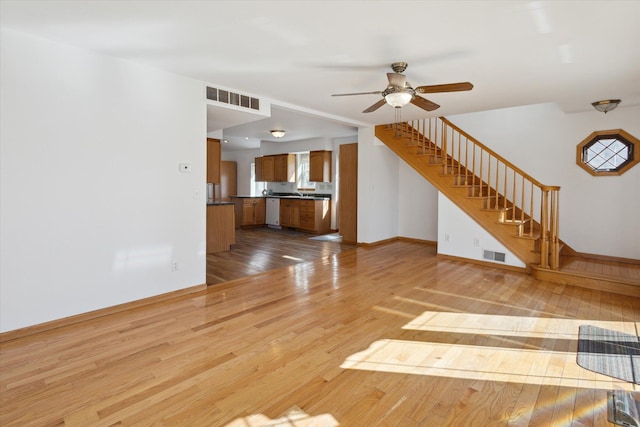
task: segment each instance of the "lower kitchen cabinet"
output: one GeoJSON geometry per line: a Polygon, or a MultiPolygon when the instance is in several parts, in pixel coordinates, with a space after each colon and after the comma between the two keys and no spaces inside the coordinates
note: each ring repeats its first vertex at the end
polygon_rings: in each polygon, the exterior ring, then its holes
{"type": "Polygon", "coordinates": [[[233,197],[231,198],[235,205],[235,214],[236,228],[246,228],[248,227],[265,225],[266,207],[265,198],[261,197],[233,197]]]}
{"type": "Polygon", "coordinates": [[[301,199],[299,202],[299,224],[298,228],[307,231],[319,234],[325,234],[330,231],[331,225],[330,200],[307,200],[301,199]]]}
{"type": "Polygon", "coordinates": [[[298,199],[280,199],[280,226],[298,228],[300,224],[300,204],[302,202],[298,199]]]}

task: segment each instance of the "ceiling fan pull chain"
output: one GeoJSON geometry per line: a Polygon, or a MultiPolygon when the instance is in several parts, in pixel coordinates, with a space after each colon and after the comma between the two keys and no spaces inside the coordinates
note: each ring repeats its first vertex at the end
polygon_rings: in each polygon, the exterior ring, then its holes
{"type": "Polygon", "coordinates": [[[402,135],[401,130],[401,107],[394,107],[395,113],[395,137],[399,139],[402,135]]]}

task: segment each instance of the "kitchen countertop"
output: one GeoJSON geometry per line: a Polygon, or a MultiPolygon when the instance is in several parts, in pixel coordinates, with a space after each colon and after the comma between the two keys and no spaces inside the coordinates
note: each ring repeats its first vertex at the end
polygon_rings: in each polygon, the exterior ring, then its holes
{"type": "Polygon", "coordinates": [[[231,205],[236,205],[232,202],[223,202],[219,201],[221,202],[215,202],[207,203],[207,206],[214,206],[231,205]]]}
{"type": "Polygon", "coordinates": [[[323,194],[311,195],[301,195],[303,196],[292,194],[279,194],[275,194],[262,196],[262,195],[257,196],[243,195],[235,195],[230,198],[267,198],[290,199],[311,200],[329,200],[331,199],[330,195],[323,194]]]}

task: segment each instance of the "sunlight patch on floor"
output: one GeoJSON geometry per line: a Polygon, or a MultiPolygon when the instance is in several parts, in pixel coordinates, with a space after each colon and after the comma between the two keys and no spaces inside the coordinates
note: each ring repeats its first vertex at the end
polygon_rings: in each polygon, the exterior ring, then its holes
{"type": "Polygon", "coordinates": [[[576,353],[565,352],[516,349],[483,346],[435,343],[385,339],[375,341],[368,349],[346,358],[341,367],[347,369],[365,370],[383,372],[434,376],[465,379],[570,387],[604,389],[608,390],[614,388],[632,390],[634,385],[584,370],[576,364],[576,353]],[[558,370],[550,368],[554,366],[562,368],[558,370]]]}
{"type": "Polygon", "coordinates": [[[545,317],[535,317],[443,312],[425,311],[403,327],[403,329],[457,333],[492,335],[501,335],[528,337],[577,340],[579,326],[587,324],[606,329],[614,330],[632,335],[636,334],[636,322],[609,321],[601,321],[577,319],[564,319],[545,317]]]}
{"type": "Polygon", "coordinates": [[[340,425],[331,414],[324,414],[316,416],[311,416],[299,407],[295,406],[286,411],[282,416],[275,419],[271,419],[263,414],[256,414],[241,418],[235,419],[224,427],[261,427],[274,426],[316,427],[334,427],[340,425]]]}

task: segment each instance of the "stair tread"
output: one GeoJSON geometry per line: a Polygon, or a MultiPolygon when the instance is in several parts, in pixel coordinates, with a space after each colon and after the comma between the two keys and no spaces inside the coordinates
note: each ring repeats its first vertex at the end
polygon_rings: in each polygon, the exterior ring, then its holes
{"type": "Polygon", "coordinates": [[[509,219],[505,220],[501,220],[497,221],[498,223],[510,225],[519,225],[524,224],[530,221],[530,219],[518,219],[516,220],[512,219],[509,219]]]}
{"type": "MultiPolygon", "coordinates": [[[[420,141],[408,144],[406,139],[392,138],[394,129],[388,127],[378,137],[416,170],[423,169],[420,173],[428,180],[435,180],[435,186],[449,197],[464,199],[463,205],[475,211],[471,216],[475,220],[488,226],[500,216],[505,217],[512,216],[505,212],[514,208],[511,206],[501,206],[506,199],[502,196],[482,194],[496,191],[490,190],[488,184],[478,177],[468,171],[465,165],[456,161],[452,161],[445,152],[436,148],[428,141],[420,141]],[[490,206],[495,202],[499,202],[499,208],[487,209],[484,206],[490,206]],[[442,169],[433,169],[434,166],[442,169]]],[[[504,241],[506,247],[526,262],[539,262],[539,254],[534,253],[534,241],[539,237],[526,235],[520,236],[515,235],[532,228],[524,222],[498,222],[495,226],[491,226],[497,235],[498,240],[504,241]],[[502,228],[497,224],[511,225],[513,228],[502,228]],[[514,230],[513,226],[520,227],[514,230]]]]}

